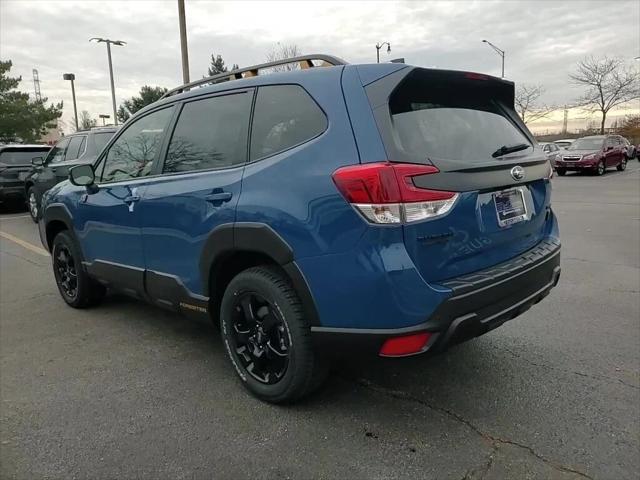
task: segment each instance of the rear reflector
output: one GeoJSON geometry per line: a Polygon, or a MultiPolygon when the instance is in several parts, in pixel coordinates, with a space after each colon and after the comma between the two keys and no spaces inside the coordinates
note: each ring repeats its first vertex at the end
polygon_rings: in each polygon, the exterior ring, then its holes
{"type": "Polygon", "coordinates": [[[379,353],[380,356],[394,357],[397,356],[405,356],[422,352],[424,349],[431,336],[431,332],[423,332],[415,334],[392,338],[385,341],[379,353]]]}
{"type": "Polygon", "coordinates": [[[343,167],[334,172],[333,179],[338,189],[349,203],[351,203],[369,222],[382,224],[411,222],[436,217],[448,213],[459,195],[454,192],[420,188],[415,185],[412,177],[438,173],[439,171],[435,166],[381,162],[343,167]]]}

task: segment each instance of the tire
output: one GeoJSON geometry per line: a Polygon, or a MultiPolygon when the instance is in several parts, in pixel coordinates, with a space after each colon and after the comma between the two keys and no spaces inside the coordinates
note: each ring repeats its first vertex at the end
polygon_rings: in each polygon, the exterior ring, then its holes
{"type": "Polygon", "coordinates": [[[100,302],[104,296],[106,291],[105,287],[94,280],[87,274],[82,266],[78,245],[67,231],[62,231],[54,238],[52,250],[52,262],[56,283],[63,299],[69,306],[80,309],[93,306],[100,302]]]}
{"type": "Polygon", "coordinates": [[[36,223],[38,223],[38,218],[40,206],[35,192],[35,189],[32,185],[27,191],[27,205],[31,219],[36,223]]]}
{"type": "Polygon", "coordinates": [[[606,166],[603,160],[602,162],[599,162],[596,168],[595,173],[597,176],[601,176],[605,174],[606,170],[606,166]]]}
{"type": "Polygon", "coordinates": [[[622,160],[621,163],[616,166],[616,169],[619,171],[624,171],[626,168],[627,162],[628,160],[625,155],[622,160]]]}
{"type": "Polygon", "coordinates": [[[261,400],[273,403],[289,403],[300,399],[309,394],[323,382],[327,375],[326,363],[316,355],[313,349],[310,328],[302,313],[300,300],[285,275],[276,268],[268,266],[251,267],[238,274],[229,284],[222,298],[220,314],[220,327],[224,346],[238,376],[247,390],[261,400]]]}
{"type": "Polygon", "coordinates": [[[565,176],[566,172],[566,170],[564,169],[557,169],[556,172],[559,176],[565,176]]]}

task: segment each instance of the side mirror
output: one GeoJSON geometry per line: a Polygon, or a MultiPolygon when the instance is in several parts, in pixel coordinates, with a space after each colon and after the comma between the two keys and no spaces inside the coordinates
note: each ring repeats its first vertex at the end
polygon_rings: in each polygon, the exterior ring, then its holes
{"type": "Polygon", "coordinates": [[[611,145],[605,147],[605,151],[609,151],[613,149],[613,146],[609,146],[611,145]]]}
{"type": "Polygon", "coordinates": [[[74,167],[70,169],[69,174],[69,179],[72,184],[78,186],[83,186],[87,188],[88,193],[94,193],[98,190],[95,185],[95,174],[92,165],[88,164],[82,164],[74,167]]]}
{"type": "Polygon", "coordinates": [[[31,164],[34,166],[42,166],[44,165],[44,161],[43,157],[34,157],[33,159],[32,157],[31,164]]]}

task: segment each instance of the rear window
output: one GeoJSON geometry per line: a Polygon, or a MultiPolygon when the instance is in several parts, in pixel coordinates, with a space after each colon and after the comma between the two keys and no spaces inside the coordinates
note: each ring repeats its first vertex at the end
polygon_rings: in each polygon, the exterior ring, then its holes
{"type": "Polygon", "coordinates": [[[44,147],[40,148],[7,148],[0,151],[0,163],[7,165],[26,165],[31,164],[31,160],[35,157],[43,157],[49,149],[49,147],[44,147]]]}
{"type": "Polygon", "coordinates": [[[395,89],[390,98],[389,105],[392,118],[393,141],[405,160],[415,163],[435,163],[440,159],[468,164],[478,164],[495,162],[498,149],[526,144],[516,155],[532,152],[533,147],[525,134],[509,117],[507,111],[511,108],[500,100],[508,87],[500,84],[493,86],[495,82],[464,78],[459,75],[453,78],[424,74],[419,70],[415,70],[395,89]]]}

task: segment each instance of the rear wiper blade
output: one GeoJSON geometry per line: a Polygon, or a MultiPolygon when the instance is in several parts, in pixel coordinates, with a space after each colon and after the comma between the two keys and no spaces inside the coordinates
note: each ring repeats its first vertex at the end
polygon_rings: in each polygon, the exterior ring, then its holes
{"type": "Polygon", "coordinates": [[[503,146],[496,150],[492,155],[494,158],[526,149],[530,147],[530,144],[521,143],[523,144],[519,144],[508,146],[503,146]]]}

